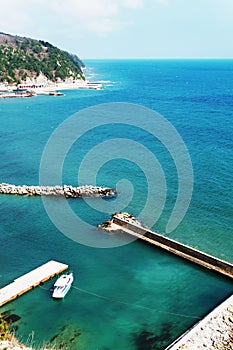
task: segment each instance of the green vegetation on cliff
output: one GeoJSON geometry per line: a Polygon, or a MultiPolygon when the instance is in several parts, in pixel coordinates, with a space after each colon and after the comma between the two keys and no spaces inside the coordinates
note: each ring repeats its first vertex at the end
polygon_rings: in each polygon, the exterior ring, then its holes
{"type": "Polygon", "coordinates": [[[63,81],[68,78],[72,78],[74,80],[81,79],[85,79],[82,69],[85,66],[77,56],[61,50],[47,42],[43,41],[0,33],[0,82],[3,82],[11,84],[17,84],[26,81],[26,78],[35,78],[42,74],[48,79],[52,81],[63,81]]]}

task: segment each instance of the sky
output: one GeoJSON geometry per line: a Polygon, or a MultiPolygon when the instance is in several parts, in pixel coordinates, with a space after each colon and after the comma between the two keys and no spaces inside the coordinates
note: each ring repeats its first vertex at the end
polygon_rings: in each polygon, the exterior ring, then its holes
{"type": "Polygon", "coordinates": [[[10,34],[24,36],[47,41],[60,48],[76,54],[82,59],[93,58],[216,58],[233,58],[233,0],[21,0],[0,0],[0,31],[10,34]]]}

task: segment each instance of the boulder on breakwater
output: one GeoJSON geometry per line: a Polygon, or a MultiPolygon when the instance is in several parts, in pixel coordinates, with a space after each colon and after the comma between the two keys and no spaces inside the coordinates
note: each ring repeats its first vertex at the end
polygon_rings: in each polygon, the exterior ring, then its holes
{"type": "Polygon", "coordinates": [[[120,226],[115,223],[115,219],[122,219],[127,222],[134,225],[138,226],[145,229],[146,228],[147,230],[146,226],[142,226],[144,225],[138,221],[132,214],[124,212],[115,212],[117,213],[113,214],[111,218],[103,223],[98,225],[98,228],[109,232],[114,231],[118,231],[120,226]]]}
{"type": "Polygon", "coordinates": [[[29,196],[63,196],[67,198],[86,197],[114,196],[117,193],[114,189],[103,187],[89,185],[74,187],[69,185],[55,186],[28,186],[24,185],[20,186],[4,183],[0,184],[0,194],[11,194],[29,196]]]}

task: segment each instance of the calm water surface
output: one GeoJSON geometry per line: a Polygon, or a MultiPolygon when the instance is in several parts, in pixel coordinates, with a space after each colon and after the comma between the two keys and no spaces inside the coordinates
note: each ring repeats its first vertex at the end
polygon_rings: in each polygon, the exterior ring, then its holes
{"type": "MultiPolygon", "coordinates": [[[[99,249],[79,244],[66,237],[51,222],[44,208],[41,198],[18,197],[1,195],[0,200],[1,207],[0,228],[0,240],[1,244],[0,267],[1,287],[22,274],[51,259],[68,263],[75,276],[74,287],[62,302],[51,300],[53,279],[2,308],[1,312],[8,311],[21,317],[15,324],[18,336],[24,341],[39,347],[45,342],[54,341],[64,349],[97,350],[135,350],[162,349],[174,339],[232,293],[233,286],[231,281],[138,241],[115,248],[99,249]]],[[[233,61],[190,61],[139,61],[117,61],[87,61],[87,73],[94,80],[103,81],[105,88],[99,91],[66,91],[64,97],[38,96],[30,99],[0,100],[1,182],[20,184],[38,184],[40,161],[44,147],[50,135],[62,121],[84,108],[107,102],[127,102],[139,104],[157,111],[170,121],[181,135],[190,153],[194,171],[194,191],[189,209],[184,220],[169,236],[233,263],[232,232],[233,222],[232,215],[233,199],[232,178],[233,158],[232,151],[233,129],[233,61]]],[[[156,154],[166,175],[168,194],[164,210],[154,229],[163,233],[177,194],[176,171],[169,156],[161,150],[159,144],[152,145],[149,136],[135,132],[131,134],[122,125],[107,135],[103,128],[74,144],[64,164],[63,175],[64,183],[76,184],[78,168],[84,154],[101,141],[112,137],[112,133],[119,137],[131,137],[141,141],[156,154]]],[[[147,184],[142,171],[135,165],[115,158],[99,170],[97,183],[115,187],[120,178],[129,178],[135,189],[133,200],[124,209],[138,215],[145,204],[147,189],[147,184]]],[[[104,214],[92,209],[82,200],[69,201],[73,210],[84,220],[95,226],[110,216],[111,212],[104,214]]],[[[101,232],[93,227],[81,234],[101,236],[101,232]]],[[[60,201],[53,200],[55,211],[60,201]]],[[[69,219],[64,215],[64,226],[69,219]]]]}

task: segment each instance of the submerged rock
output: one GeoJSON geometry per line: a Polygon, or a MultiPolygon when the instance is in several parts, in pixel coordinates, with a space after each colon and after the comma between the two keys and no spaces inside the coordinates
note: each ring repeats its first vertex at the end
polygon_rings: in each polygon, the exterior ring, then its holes
{"type": "Polygon", "coordinates": [[[51,338],[49,344],[53,347],[51,348],[66,350],[74,350],[78,349],[78,345],[80,341],[81,332],[79,328],[77,326],[77,328],[73,325],[65,325],[67,326],[63,326],[61,330],[55,335],[51,338]]]}

